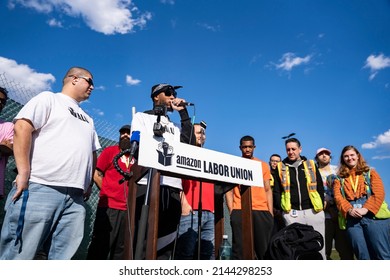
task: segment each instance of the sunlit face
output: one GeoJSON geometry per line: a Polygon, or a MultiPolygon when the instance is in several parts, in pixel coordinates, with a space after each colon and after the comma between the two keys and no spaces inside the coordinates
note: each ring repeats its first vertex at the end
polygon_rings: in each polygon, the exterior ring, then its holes
{"type": "Polygon", "coordinates": [[[344,151],[343,158],[344,162],[349,168],[353,168],[357,165],[359,158],[359,157],[355,150],[354,149],[350,149],[345,152],[344,151]]]}
{"type": "Polygon", "coordinates": [[[287,142],[286,149],[287,157],[288,157],[290,161],[295,161],[299,159],[300,158],[300,154],[302,150],[302,148],[298,146],[298,144],[294,142],[289,142],[288,144],[287,142]]]}
{"type": "Polygon", "coordinates": [[[77,90],[76,94],[75,99],[79,102],[87,100],[90,96],[92,91],[94,88],[93,80],[91,74],[87,73],[83,73],[85,74],[75,75],[69,75],[68,78],[72,78],[74,80],[76,87],[77,85],[77,90]]]}
{"type": "Polygon", "coordinates": [[[249,158],[249,159],[253,157],[254,150],[256,146],[253,143],[253,141],[242,141],[240,148],[240,149],[242,153],[242,157],[249,158]]]}
{"type": "Polygon", "coordinates": [[[167,96],[164,92],[160,92],[157,96],[154,97],[155,103],[157,105],[164,105],[166,106],[168,110],[172,110],[172,103],[175,98],[173,95],[171,95],[167,96]]]}
{"type": "Polygon", "coordinates": [[[202,147],[204,145],[206,138],[205,130],[199,125],[194,125],[194,132],[196,139],[196,145],[200,147],[202,147]]]}
{"type": "Polygon", "coordinates": [[[278,156],[272,156],[270,159],[270,163],[269,161],[270,166],[272,169],[276,169],[277,167],[278,162],[282,161],[281,160],[278,156]]]}
{"type": "Polygon", "coordinates": [[[329,164],[331,159],[331,157],[329,153],[330,152],[324,151],[320,152],[317,156],[317,159],[319,163],[321,166],[325,166],[329,164]]]}

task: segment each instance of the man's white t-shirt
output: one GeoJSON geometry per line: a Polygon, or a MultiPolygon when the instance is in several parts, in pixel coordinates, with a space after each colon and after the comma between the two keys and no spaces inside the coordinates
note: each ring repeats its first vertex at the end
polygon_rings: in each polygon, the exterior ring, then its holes
{"type": "Polygon", "coordinates": [[[62,93],[42,92],[30,100],[20,111],[15,118],[14,122],[19,119],[27,119],[31,121],[35,129],[32,135],[32,144],[30,157],[31,165],[31,170],[30,181],[33,182],[48,185],[78,188],[86,190],[92,178],[93,152],[101,148],[93,121],[82,109],[77,101],[70,97],[62,93]]]}
{"type": "MultiPolygon", "coordinates": [[[[154,135],[153,130],[153,126],[157,120],[157,116],[150,114],[138,112],[133,117],[131,125],[131,131],[140,131],[141,134],[147,134],[151,137],[155,136],[154,135]]],[[[181,131],[178,125],[172,122],[165,116],[161,116],[160,124],[165,128],[165,132],[163,134],[163,138],[167,141],[175,141],[180,142],[180,135],[181,131]]],[[[167,176],[160,175],[160,185],[165,185],[180,189],[182,189],[181,179],[167,176]]],[[[147,182],[146,178],[139,181],[139,184],[146,184],[147,182]]]]}

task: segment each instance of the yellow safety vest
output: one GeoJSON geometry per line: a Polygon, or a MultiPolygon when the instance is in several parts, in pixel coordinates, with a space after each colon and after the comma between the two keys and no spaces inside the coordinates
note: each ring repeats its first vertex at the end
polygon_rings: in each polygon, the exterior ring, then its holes
{"type": "MultiPolygon", "coordinates": [[[[310,200],[313,205],[315,211],[319,212],[323,210],[323,203],[321,197],[317,191],[316,169],[315,164],[313,160],[303,161],[303,163],[307,185],[310,200]]],[[[279,175],[283,189],[281,196],[281,206],[284,211],[290,212],[291,208],[291,200],[290,185],[291,187],[290,178],[289,167],[282,162],[278,162],[278,167],[279,175]]]]}
{"type": "Polygon", "coordinates": [[[273,190],[274,184],[274,179],[273,174],[271,174],[270,185],[273,190]]]}

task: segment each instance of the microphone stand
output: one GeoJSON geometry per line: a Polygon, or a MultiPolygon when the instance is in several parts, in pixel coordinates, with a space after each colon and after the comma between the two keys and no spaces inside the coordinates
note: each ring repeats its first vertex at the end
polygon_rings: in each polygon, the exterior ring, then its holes
{"type": "MultiPolygon", "coordinates": [[[[147,227],[149,211],[149,192],[151,188],[151,184],[153,172],[153,168],[149,168],[148,173],[147,185],[146,190],[144,202],[141,209],[141,214],[140,219],[138,225],[137,237],[137,241],[134,260],[141,260],[143,256],[146,231],[147,227]]],[[[161,125],[160,123],[162,112],[165,116],[166,107],[158,107],[157,110],[154,108],[156,114],[157,112],[157,119],[153,126],[153,132],[156,136],[156,130],[162,134],[161,125]]],[[[163,135],[158,135],[161,136],[163,135]]]]}
{"type": "Polygon", "coordinates": [[[133,172],[131,170],[131,165],[130,165],[134,157],[134,156],[129,155],[128,164],[126,171],[122,170],[118,163],[119,158],[126,154],[130,154],[131,149],[124,149],[126,150],[121,150],[113,159],[113,163],[114,167],[118,173],[119,173],[124,177],[117,182],[121,185],[126,181],[127,181],[127,183],[124,187],[124,195],[126,199],[126,210],[127,220],[129,227],[128,229],[130,234],[130,251],[132,256],[133,254],[133,242],[131,234],[131,227],[130,229],[131,222],[131,218],[130,211],[128,203],[128,197],[126,193],[126,187],[130,186],[129,185],[129,182],[132,176],[133,176],[133,172]]]}
{"type": "Polygon", "coordinates": [[[198,210],[198,242],[197,255],[197,259],[200,260],[201,250],[201,234],[202,210],[202,201],[201,203],[202,195],[202,181],[200,181],[199,189],[199,193],[198,210]]]}
{"type": "Polygon", "coordinates": [[[141,212],[141,216],[139,221],[137,235],[137,241],[135,255],[135,260],[141,260],[144,249],[145,234],[146,232],[147,223],[149,212],[149,207],[148,203],[149,197],[149,192],[151,184],[152,174],[153,169],[151,167],[148,171],[148,179],[147,186],[144,203],[142,206],[141,212]]]}

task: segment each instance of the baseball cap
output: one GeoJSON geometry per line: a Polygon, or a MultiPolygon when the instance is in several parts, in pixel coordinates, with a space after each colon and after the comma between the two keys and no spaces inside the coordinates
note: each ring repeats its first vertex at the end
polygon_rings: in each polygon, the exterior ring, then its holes
{"type": "Polygon", "coordinates": [[[131,130],[131,126],[129,125],[123,125],[119,130],[120,133],[125,130],[129,130],[130,131],[131,130]]]}
{"type": "Polygon", "coordinates": [[[171,91],[176,98],[176,89],[181,88],[183,87],[181,86],[173,86],[169,84],[164,83],[160,83],[153,86],[151,90],[151,97],[157,96],[159,93],[164,92],[171,91]]]}
{"type": "Polygon", "coordinates": [[[325,151],[329,153],[330,155],[331,153],[332,152],[328,149],[323,147],[321,148],[320,148],[316,151],[316,155],[318,155],[320,153],[325,151]]]}

